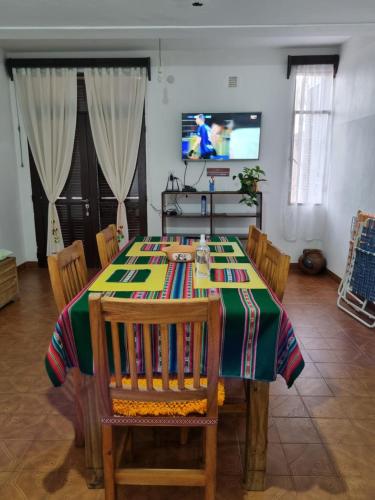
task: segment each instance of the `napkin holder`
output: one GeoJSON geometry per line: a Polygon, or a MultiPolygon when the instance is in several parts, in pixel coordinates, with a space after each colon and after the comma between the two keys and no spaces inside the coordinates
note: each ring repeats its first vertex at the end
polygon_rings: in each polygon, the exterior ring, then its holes
{"type": "Polygon", "coordinates": [[[179,263],[194,262],[195,258],[195,247],[190,245],[170,245],[161,249],[166,255],[169,261],[179,263]]]}

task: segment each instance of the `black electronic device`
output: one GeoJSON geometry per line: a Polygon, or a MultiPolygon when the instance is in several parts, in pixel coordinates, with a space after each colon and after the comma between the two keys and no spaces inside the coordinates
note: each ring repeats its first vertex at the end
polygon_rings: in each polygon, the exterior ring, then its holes
{"type": "Polygon", "coordinates": [[[186,185],[182,188],[182,192],[197,192],[197,189],[195,187],[186,185]]]}
{"type": "Polygon", "coordinates": [[[169,175],[167,180],[166,191],[180,191],[180,187],[178,178],[176,177],[171,173],[169,175]]]}
{"type": "Polygon", "coordinates": [[[193,161],[195,164],[199,161],[258,160],[259,158],[260,148],[261,112],[254,112],[210,113],[209,112],[182,113],[181,155],[183,160],[193,161]]]}
{"type": "Polygon", "coordinates": [[[165,212],[166,215],[170,216],[174,216],[178,215],[178,213],[176,209],[167,209],[165,212]]]}

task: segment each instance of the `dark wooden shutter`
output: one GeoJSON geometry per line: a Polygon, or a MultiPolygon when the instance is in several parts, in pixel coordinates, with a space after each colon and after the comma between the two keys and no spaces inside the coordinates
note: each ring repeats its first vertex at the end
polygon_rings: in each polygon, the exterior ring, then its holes
{"type": "MultiPolygon", "coordinates": [[[[112,192],[99,166],[98,168],[99,203],[100,223],[101,228],[103,228],[110,224],[114,223],[116,221],[117,213],[117,201],[112,192]]],[[[127,211],[127,217],[129,229],[129,236],[132,237],[141,233],[138,187],[138,176],[135,174],[131,190],[125,203],[127,211]]]]}
{"type": "Polygon", "coordinates": [[[98,178],[99,200],[99,212],[100,224],[101,230],[107,226],[116,222],[117,208],[117,201],[112,192],[104,176],[99,164],[97,164],[98,178]]]}
{"type": "MultiPolygon", "coordinates": [[[[129,233],[129,238],[139,235],[147,235],[147,211],[145,163],[145,129],[143,121],[141,136],[136,168],[132,184],[125,203],[127,212],[127,217],[129,233]]],[[[105,178],[99,165],[98,166],[99,209],[100,225],[102,229],[108,225],[116,222],[117,210],[117,201],[112,192],[105,178]]]]}
{"type": "Polygon", "coordinates": [[[80,129],[82,125],[78,119],[75,137],[71,169],[67,181],[59,198],[56,204],[59,216],[61,229],[64,242],[64,246],[68,246],[74,241],[78,239],[85,241],[85,223],[84,206],[82,203],[82,181],[81,156],[79,136],[82,131],[80,129]]]}

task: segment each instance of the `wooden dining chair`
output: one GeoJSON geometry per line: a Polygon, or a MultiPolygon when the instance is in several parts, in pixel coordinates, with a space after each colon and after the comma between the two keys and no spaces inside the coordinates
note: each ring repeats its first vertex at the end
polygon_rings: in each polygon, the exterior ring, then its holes
{"type": "Polygon", "coordinates": [[[106,500],[114,500],[116,484],[135,485],[205,486],[205,500],[213,500],[215,496],[218,405],[218,392],[223,401],[223,387],[218,382],[220,338],[220,320],[219,297],[175,300],[138,300],[103,297],[93,293],[89,300],[90,319],[97,395],[102,412],[102,433],[105,491],[106,500]],[[205,466],[199,469],[137,468],[117,468],[115,463],[116,449],[113,426],[192,427],[203,427],[205,431],[205,466]],[[170,339],[168,325],[176,325],[177,367],[177,376],[173,376],[169,370],[170,339]],[[191,376],[185,375],[185,328],[188,323],[191,327],[193,368],[191,376]],[[152,361],[152,337],[158,333],[160,341],[161,377],[154,376],[152,361]],[[207,374],[204,380],[200,375],[203,333],[202,322],[207,322],[207,374]],[[107,347],[107,335],[112,346],[114,365],[114,377],[110,375],[107,347]],[[144,376],[140,378],[141,360],[134,340],[138,334],[137,343],[142,341],[144,358],[144,376]],[[123,377],[124,360],[129,369],[129,377],[123,377]],[[121,342],[120,338],[124,338],[126,349],[121,342]],[[154,332],[157,324],[160,333],[154,332]],[[106,330],[104,321],[108,326],[106,330]]]}
{"type": "Polygon", "coordinates": [[[281,302],[282,301],[288,277],[290,260],[290,256],[284,254],[277,248],[271,242],[267,241],[265,251],[260,262],[259,269],[263,275],[271,289],[272,289],[281,302]]]}
{"type": "MultiPolygon", "coordinates": [[[[78,240],[71,245],[65,248],[61,251],[55,254],[48,256],[48,266],[51,284],[56,305],[60,314],[73,297],[79,293],[87,283],[88,278],[86,262],[83,245],[82,241],[78,240]]],[[[83,406],[81,396],[81,390],[82,384],[80,372],[78,368],[72,368],[74,391],[74,396],[76,412],[75,433],[75,442],[77,446],[84,446],[84,441],[83,406]]]]}
{"type": "Polygon", "coordinates": [[[267,240],[267,235],[261,231],[254,225],[250,225],[249,228],[248,237],[246,247],[246,252],[254,262],[257,267],[259,267],[262,258],[266,248],[267,240]]]}
{"type": "Polygon", "coordinates": [[[116,225],[115,224],[111,224],[104,229],[98,233],[96,235],[97,244],[100,261],[102,268],[106,267],[112,260],[119,250],[119,245],[118,245],[116,225]]]}
{"type": "Polygon", "coordinates": [[[53,293],[58,311],[61,312],[74,296],[78,294],[87,283],[87,268],[82,240],[77,240],[71,245],[65,248],[61,251],[55,254],[48,256],[48,266],[53,293]]]}

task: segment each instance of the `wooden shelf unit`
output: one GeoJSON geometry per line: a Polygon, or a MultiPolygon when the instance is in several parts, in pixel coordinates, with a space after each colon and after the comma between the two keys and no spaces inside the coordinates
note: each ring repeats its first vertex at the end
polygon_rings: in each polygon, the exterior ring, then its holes
{"type": "MultiPolygon", "coordinates": [[[[175,219],[208,219],[210,227],[209,235],[219,234],[215,232],[215,222],[217,219],[234,218],[247,218],[255,221],[256,226],[262,230],[262,211],[263,199],[262,192],[257,192],[257,198],[258,204],[255,208],[255,212],[245,213],[247,212],[236,212],[224,211],[215,212],[215,198],[219,195],[225,195],[242,196],[242,193],[235,191],[217,191],[213,192],[207,191],[198,191],[194,192],[186,191],[162,191],[161,196],[162,226],[162,235],[177,236],[181,235],[193,237],[199,237],[200,232],[173,233],[168,230],[168,220],[175,219]],[[200,197],[204,194],[207,198],[207,214],[202,216],[200,212],[183,212],[176,215],[166,214],[167,205],[175,204],[172,199],[168,204],[168,196],[185,196],[183,195],[194,196],[199,196],[198,207],[200,210],[200,197]]],[[[247,238],[247,234],[232,234],[240,238],[247,238]]]]}

